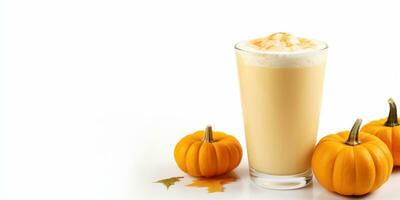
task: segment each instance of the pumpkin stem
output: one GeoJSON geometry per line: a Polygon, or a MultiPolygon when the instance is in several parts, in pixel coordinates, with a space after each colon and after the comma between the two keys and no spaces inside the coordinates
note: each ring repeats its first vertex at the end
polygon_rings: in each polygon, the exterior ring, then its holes
{"type": "Polygon", "coordinates": [[[362,123],[362,118],[361,120],[360,118],[356,120],[350,132],[349,136],[345,144],[352,146],[354,146],[360,144],[360,142],[358,138],[359,132],[360,127],[362,123]]]}
{"type": "Polygon", "coordinates": [[[211,125],[207,125],[207,127],[205,129],[203,140],[203,142],[206,142],[210,143],[214,142],[213,138],[213,134],[212,127],[211,125]]]}
{"type": "Polygon", "coordinates": [[[391,127],[398,126],[399,124],[397,116],[397,110],[396,105],[393,99],[391,97],[388,101],[390,108],[389,114],[387,120],[384,125],[387,126],[391,127]]]}

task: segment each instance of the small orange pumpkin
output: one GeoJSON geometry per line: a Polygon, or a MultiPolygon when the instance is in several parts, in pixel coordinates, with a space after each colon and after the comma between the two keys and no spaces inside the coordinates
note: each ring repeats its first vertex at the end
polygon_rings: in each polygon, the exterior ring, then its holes
{"type": "Polygon", "coordinates": [[[391,152],[393,157],[395,167],[396,166],[400,166],[400,125],[398,121],[396,105],[392,98],[388,100],[390,108],[388,117],[383,119],[371,121],[362,128],[362,131],[373,134],[381,139],[387,146],[391,152]]]}
{"type": "Polygon", "coordinates": [[[383,142],[378,138],[370,134],[363,132],[359,132],[362,120],[358,119],[350,131],[344,131],[337,134],[328,135],[321,139],[319,143],[316,147],[312,159],[312,167],[314,175],[322,186],[328,190],[344,195],[363,195],[375,190],[388,180],[393,168],[393,162],[391,154],[389,150],[383,142]]]}
{"type": "Polygon", "coordinates": [[[209,177],[221,175],[231,171],[239,165],[242,157],[242,149],[240,144],[233,136],[220,132],[213,132],[211,126],[207,126],[205,131],[198,131],[183,138],[178,142],[175,148],[174,153],[175,160],[180,169],[192,176],[201,177],[209,177]]]}

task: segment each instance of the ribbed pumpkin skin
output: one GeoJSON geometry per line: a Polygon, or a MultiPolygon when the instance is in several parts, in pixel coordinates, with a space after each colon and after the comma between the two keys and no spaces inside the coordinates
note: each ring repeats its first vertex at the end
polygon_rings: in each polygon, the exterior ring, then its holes
{"type": "Polygon", "coordinates": [[[321,185],[330,191],[336,192],[343,195],[363,195],[375,190],[388,180],[393,168],[393,162],[391,154],[389,150],[383,142],[378,138],[370,134],[362,132],[359,133],[359,140],[361,144],[353,146],[347,145],[345,143],[349,135],[349,131],[345,131],[337,134],[333,134],[323,137],[315,149],[312,160],[312,168],[315,176],[321,185]]]}
{"type": "Polygon", "coordinates": [[[387,146],[391,152],[393,157],[394,165],[396,166],[400,166],[400,126],[396,126],[392,127],[384,125],[388,118],[384,118],[384,119],[372,121],[365,125],[362,129],[363,132],[366,132],[374,135],[381,139],[387,146]]]}
{"type": "Polygon", "coordinates": [[[214,141],[211,143],[207,142],[203,142],[204,131],[199,131],[186,136],[179,141],[174,150],[174,156],[177,164],[181,170],[192,176],[199,177],[211,177],[224,174],[232,170],[238,166],[242,157],[242,149],[240,144],[234,137],[221,132],[213,132],[213,137],[214,141]]]}

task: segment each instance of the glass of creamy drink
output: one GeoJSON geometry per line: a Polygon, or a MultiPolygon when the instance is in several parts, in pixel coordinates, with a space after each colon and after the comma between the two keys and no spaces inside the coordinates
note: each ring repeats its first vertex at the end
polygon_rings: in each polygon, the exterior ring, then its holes
{"type": "Polygon", "coordinates": [[[247,149],[251,180],[258,185],[272,189],[294,189],[306,186],[312,181],[311,160],[313,149],[316,141],[323,85],[325,67],[328,45],[320,41],[297,37],[286,33],[276,33],[263,38],[240,42],[235,45],[239,77],[247,149]]]}

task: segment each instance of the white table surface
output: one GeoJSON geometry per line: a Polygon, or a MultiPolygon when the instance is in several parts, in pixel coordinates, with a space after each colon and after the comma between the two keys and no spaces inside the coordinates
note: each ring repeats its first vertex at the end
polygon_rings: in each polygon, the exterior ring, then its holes
{"type": "MultiPolygon", "coordinates": [[[[243,134],[224,128],[236,136],[243,146],[244,154],[241,164],[234,171],[240,179],[236,181],[225,185],[225,193],[208,193],[206,188],[185,187],[193,179],[184,173],[176,166],[173,156],[173,149],[180,136],[184,136],[189,128],[177,128],[179,122],[184,127],[195,127],[196,122],[189,119],[171,117],[158,119],[154,118],[136,118],[138,123],[134,123],[133,113],[125,112],[117,112],[98,116],[96,120],[87,120],[84,127],[63,127],[62,134],[54,135],[50,130],[56,129],[60,124],[55,123],[60,119],[51,119],[50,114],[45,121],[32,118],[35,123],[28,123],[24,127],[15,122],[8,125],[18,128],[19,132],[8,130],[8,134],[2,139],[8,143],[3,143],[2,176],[1,182],[3,190],[0,194],[1,199],[10,200],[38,199],[42,200],[63,199],[67,200],[71,199],[86,200],[90,199],[119,200],[146,199],[246,199],[293,199],[308,200],[313,199],[320,200],[350,199],[327,191],[314,180],[310,186],[296,190],[279,191],[261,188],[251,183],[249,179],[245,146],[243,134]],[[161,184],[152,182],[171,176],[184,176],[184,179],[167,189],[161,184]],[[41,126],[46,123],[50,123],[44,132],[28,132],[36,123],[43,123],[36,126],[41,126]],[[93,128],[86,130],[87,125],[93,128]]],[[[395,170],[386,184],[372,194],[362,197],[366,199],[397,199],[400,194],[400,170],[395,170]]],[[[76,116],[77,119],[69,120],[76,123],[89,116],[76,116]]],[[[220,128],[229,126],[221,121],[220,128]]]]}
{"type": "MultiPolygon", "coordinates": [[[[181,182],[178,182],[167,190],[162,184],[151,184],[150,182],[143,185],[143,187],[136,193],[152,199],[168,198],[175,199],[251,199],[281,199],[318,200],[328,200],[351,199],[383,199],[387,200],[394,199],[398,199],[400,178],[400,170],[395,170],[387,183],[383,185],[380,189],[370,194],[359,197],[345,197],[328,191],[321,187],[315,179],[312,184],[304,188],[293,190],[273,190],[261,188],[250,181],[247,169],[247,165],[244,164],[235,170],[236,174],[241,178],[237,181],[224,185],[225,191],[221,193],[207,193],[207,188],[200,188],[186,187],[185,185],[189,184],[193,178],[185,175],[181,182]]],[[[163,176],[167,177],[169,173],[157,173],[157,175],[149,175],[156,179],[163,176]]],[[[170,169],[170,175],[179,174],[183,173],[176,173],[174,169],[170,169]]],[[[139,179],[145,181],[148,176],[144,176],[139,179]]]]}

